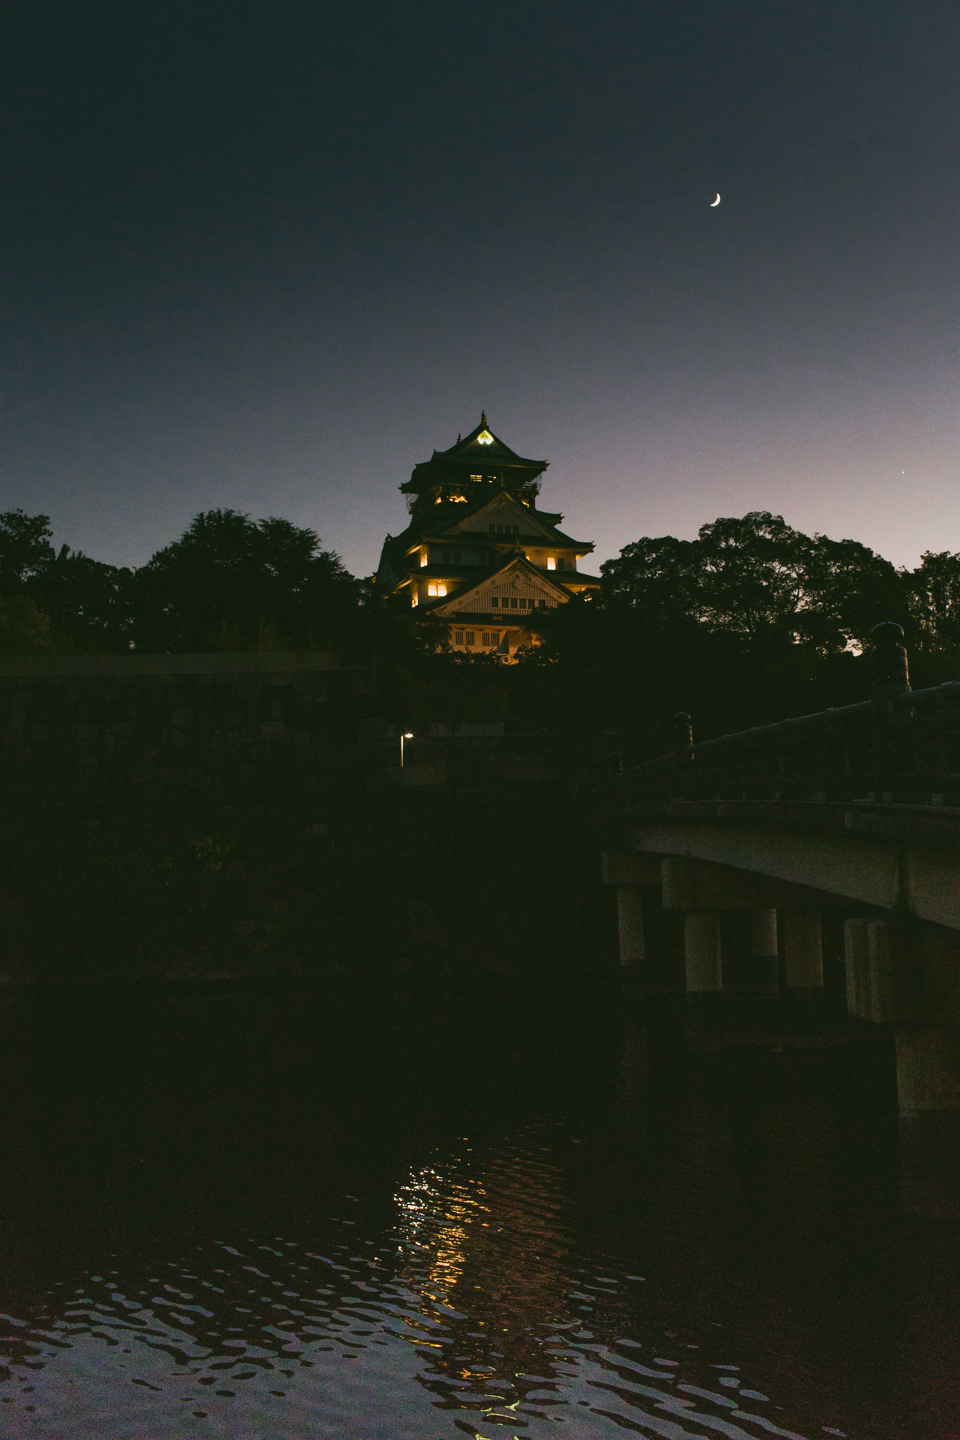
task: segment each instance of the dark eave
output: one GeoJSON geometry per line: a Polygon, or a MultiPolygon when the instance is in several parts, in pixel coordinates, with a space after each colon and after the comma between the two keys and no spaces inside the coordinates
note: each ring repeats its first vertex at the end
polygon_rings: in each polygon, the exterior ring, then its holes
{"type": "Polygon", "coordinates": [[[510,472],[513,489],[533,482],[547,467],[550,462],[520,456],[490,430],[483,415],[481,422],[471,433],[444,451],[434,450],[430,459],[414,466],[410,481],[400,487],[403,493],[420,493],[432,483],[442,483],[444,479],[468,482],[471,474],[482,473],[485,467],[495,466],[498,470],[510,472]],[[491,439],[481,444],[478,437],[483,433],[491,439]]]}
{"type": "Polygon", "coordinates": [[[549,461],[522,457],[490,430],[484,413],[475,429],[446,450],[442,451],[434,450],[432,459],[471,458],[476,457],[493,459],[495,455],[499,463],[507,462],[527,467],[547,468],[549,461]],[[492,443],[482,445],[478,443],[478,438],[484,432],[492,437],[492,443]]]}

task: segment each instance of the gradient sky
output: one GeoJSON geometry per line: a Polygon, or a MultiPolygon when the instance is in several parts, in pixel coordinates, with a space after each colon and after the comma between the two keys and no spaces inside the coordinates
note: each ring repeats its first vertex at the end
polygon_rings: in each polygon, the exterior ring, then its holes
{"type": "Polygon", "coordinates": [[[399,486],[416,463],[474,427],[484,406],[493,429],[522,454],[551,459],[541,503],[566,512],[566,531],[598,544],[591,568],[643,533],[690,535],[714,517],[770,508],[801,529],[861,539],[898,563],[914,564],[924,548],[960,550],[956,417],[959,28],[953,0],[305,0],[9,0],[0,19],[3,429],[0,505],[50,513],[57,537],[113,563],[140,564],[202,509],[223,505],[312,525],[356,574],[373,569],[384,534],[407,523],[399,486]]]}

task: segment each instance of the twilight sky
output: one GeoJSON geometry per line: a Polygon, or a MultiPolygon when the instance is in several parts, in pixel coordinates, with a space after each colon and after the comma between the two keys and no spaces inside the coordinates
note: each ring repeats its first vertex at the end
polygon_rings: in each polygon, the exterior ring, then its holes
{"type": "Polygon", "coordinates": [[[959,30],[950,0],[209,0],[7,0],[0,23],[2,425],[0,505],[50,513],[57,537],[113,563],[140,564],[202,509],[223,505],[312,525],[356,574],[372,570],[384,535],[407,522],[399,486],[416,463],[474,427],[484,406],[493,429],[522,454],[551,459],[541,503],[565,512],[567,532],[598,543],[591,569],[641,534],[690,534],[715,517],[771,508],[802,529],[861,539],[898,563],[914,564],[924,548],[960,550],[956,415],[959,30]]]}

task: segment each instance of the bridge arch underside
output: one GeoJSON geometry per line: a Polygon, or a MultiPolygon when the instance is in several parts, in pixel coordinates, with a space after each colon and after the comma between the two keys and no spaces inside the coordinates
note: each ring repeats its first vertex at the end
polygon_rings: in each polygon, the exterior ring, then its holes
{"type": "Polygon", "coordinates": [[[655,863],[669,857],[686,858],[724,867],[728,885],[736,882],[738,873],[755,894],[752,903],[745,892],[743,902],[757,904],[756,889],[765,880],[770,887],[769,904],[783,903],[789,897],[795,903],[851,903],[903,914],[960,931],[960,858],[954,851],[931,848],[896,836],[889,839],[776,830],[763,826],[652,819],[624,822],[620,842],[626,851],[655,863]]]}

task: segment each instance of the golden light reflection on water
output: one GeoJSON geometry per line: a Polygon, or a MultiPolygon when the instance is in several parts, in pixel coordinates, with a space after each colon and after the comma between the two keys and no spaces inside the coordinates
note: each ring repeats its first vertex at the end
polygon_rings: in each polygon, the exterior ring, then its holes
{"type": "MultiPolygon", "coordinates": [[[[496,1386],[508,1383],[536,1363],[540,1345],[533,1332],[547,1320],[555,1327],[573,1323],[567,1297],[572,1285],[566,1266],[570,1240],[565,1217],[569,1206],[560,1171],[539,1135],[522,1134],[487,1149],[472,1146],[412,1173],[396,1194],[403,1278],[418,1296],[425,1321],[443,1318],[454,1325],[458,1341],[435,1356],[437,1371],[451,1379],[496,1386]]],[[[505,1397],[491,1396],[501,1414],[510,1409],[505,1397]]]]}
{"type": "MultiPolygon", "coordinates": [[[[673,1071],[651,1098],[645,1045],[584,1049],[580,1028],[567,1048],[577,1069],[499,1087],[501,1051],[440,1105],[434,1075],[397,1081],[392,1050],[387,1057],[397,1108],[384,1117],[384,1069],[361,1073],[345,1050],[343,1096],[330,1094],[331,1059],[308,1033],[301,1054],[319,1067],[296,1104],[276,1061],[282,1046],[262,1046],[260,1006],[246,1051],[230,1029],[224,1072],[209,1071],[210,1102],[192,1128],[178,1119],[195,1097],[195,1070],[210,1059],[207,1017],[171,1072],[171,1086],[123,1126],[102,1098],[114,1091],[128,1109],[131,1047],[90,1049],[97,1062],[85,1079],[86,1039],[70,1052],[67,1124],[48,1135],[49,1108],[14,1089],[5,1149],[5,1319],[0,1317],[0,1435],[5,1440],[267,1440],[429,1440],[522,1435],[528,1440],[615,1440],[624,1434],[763,1437],[768,1434],[947,1435],[948,1422],[893,1431],[863,1381],[880,1340],[904,1328],[885,1318],[883,1276],[865,1304],[846,1281],[830,1287],[837,1258],[859,1242],[870,1264],[849,1263],[845,1276],[869,1285],[886,1221],[875,1217],[878,1168],[850,1166],[851,1137],[878,1132],[875,1113],[849,1084],[811,1092],[809,1073],[721,1069],[673,1094],[673,1071]],[[183,1175],[197,1175],[196,1206],[147,1202],[183,1175]],[[16,1171],[26,1132],[40,1136],[50,1165],[16,1171]],[[880,1420],[857,1432],[842,1419],[846,1409],[880,1420]],[[89,1154],[97,1158],[97,1185],[86,1188],[89,1154]],[[806,1344],[812,1358],[798,1379],[795,1360],[806,1344]],[[796,1246],[798,1263],[784,1261],[784,1235],[796,1246]],[[66,1225],[78,1238],[57,1250],[66,1225]],[[144,1136],[164,1138],[152,1157],[144,1136]]],[[[177,1053],[162,1025],[138,1033],[138,1043],[177,1053]]],[[[29,1069],[8,1036],[6,1083],[29,1069]]],[[[50,1038],[46,1067],[61,1075],[58,1051],[50,1038]]],[[[919,1414],[930,1415],[940,1402],[923,1398],[919,1414]]]]}

